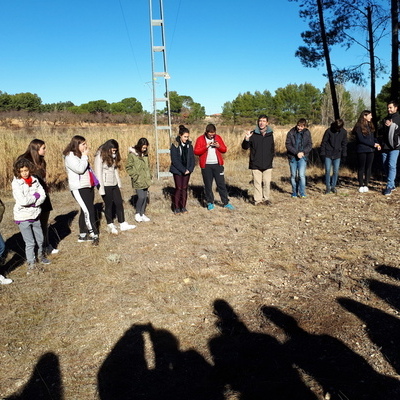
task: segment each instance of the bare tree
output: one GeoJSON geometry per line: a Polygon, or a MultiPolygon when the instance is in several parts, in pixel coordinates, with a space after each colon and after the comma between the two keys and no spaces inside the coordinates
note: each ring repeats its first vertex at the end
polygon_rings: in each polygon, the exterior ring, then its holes
{"type": "Polygon", "coordinates": [[[398,35],[399,21],[399,0],[391,0],[391,15],[392,37],[392,49],[391,72],[391,98],[394,100],[398,100],[399,94],[399,39],[398,35]]]}

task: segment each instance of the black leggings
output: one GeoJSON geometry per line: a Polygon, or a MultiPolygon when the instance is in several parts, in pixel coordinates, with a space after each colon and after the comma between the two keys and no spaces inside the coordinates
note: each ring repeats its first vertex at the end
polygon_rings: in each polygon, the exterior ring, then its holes
{"type": "Polygon", "coordinates": [[[372,165],[374,158],[374,152],[366,152],[362,153],[357,153],[358,167],[358,178],[359,186],[368,186],[371,174],[372,165]]]}
{"type": "Polygon", "coordinates": [[[81,208],[79,219],[79,228],[81,234],[86,233],[98,235],[98,230],[95,218],[94,199],[94,187],[84,188],[76,190],[71,191],[73,196],[78,203],[81,208]]]}
{"type": "Polygon", "coordinates": [[[117,185],[113,186],[104,186],[105,191],[105,195],[102,196],[105,204],[105,215],[107,224],[111,224],[113,221],[113,205],[115,205],[115,209],[118,222],[121,223],[125,222],[124,210],[123,206],[123,202],[120,189],[117,185]]]}

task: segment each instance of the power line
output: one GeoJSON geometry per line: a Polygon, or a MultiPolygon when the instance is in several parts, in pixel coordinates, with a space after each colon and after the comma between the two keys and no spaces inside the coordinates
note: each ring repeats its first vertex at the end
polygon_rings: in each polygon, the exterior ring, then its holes
{"type": "Polygon", "coordinates": [[[138,65],[132,43],[131,38],[129,32],[128,26],[126,20],[125,15],[121,1],[122,0],[119,0],[119,3],[123,19],[127,35],[130,47],[133,57],[136,67],[140,81],[142,81],[143,84],[145,84],[143,79],[142,79],[138,65]]]}

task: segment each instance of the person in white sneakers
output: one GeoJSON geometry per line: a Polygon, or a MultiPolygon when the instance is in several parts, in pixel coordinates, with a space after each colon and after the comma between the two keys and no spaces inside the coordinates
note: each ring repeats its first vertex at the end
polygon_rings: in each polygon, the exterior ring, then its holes
{"type": "Polygon", "coordinates": [[[131,178],[132,186],[136,191],[137,196],[135,220],[138,222],[147,222],[151,220],[145,215],[145,210],[147,205],[148,189],[151,184],[152,179],[149,162],[148,153],[149,141],[145,138],[140,138],[136,146],[130,147],[127,161],[126,170],[128,174],[131,178]]]}
{"type": "Polygon", "coordinates": [[[96,215],[94,205],[94,189],[98,184],[97,179],[89,164],[89,149],[85,138],[79,135],[75,135],[67,146],[63,152],[65,165],[67,173],[69,187],[72,195],[77,202],[81,209],[79,220],[79,229],[80,233],[78,239],[78,243],[91,242],[93,246],[99,246],[99,233],[96,219],[96,215]]]}
{"type": "Polygon", "coordinates": [[[371,175],[372,166],[374,158],[375,150],[381,151],[381,147],[378,142],[375,136],[375,128],[372,119],[372,112],[369,110],[363,110],[361,113],[352,131],[356,141],[356,146],[358,170],[359,193],[365,193],[369,191],[368,185],[371,175]]]}
{"type": "MultiPolygon", "coordinates": [[[[2,257],[5,250],[5,243],[3,238],[1,234],[0,235],[0,260],[1,264],[3,262],[3,258],[2,257]]],[[[9,284],[13,282],[13,280],[8,278],[6,278],[2,275],[0,275],[0,284],[3,285],[9,284]]],[[[4,214],[5,208],[4,203],[3,203],[0,198],[0,221],[1,223],[4,214]]]]}
{"type": "Polygon", "coordinates": [[[99,182],[99,193],[103,198],[105,206],[104,210],[107,224],[107,231],[112,234],[118,234],[117,226],[113,222],[113,206],[115,206],[116,217],[119,223],[120,231],[126,231],[136,228],[136,225],[130,225],[125,220],[123,201],[120,189],[121,187],[121,181],[119,173],[121,159],[119,151],[119,145],[117,141],[113,139],[110,139],[100,146],[97,151],[95,157],[95,174],[99,182]]]}

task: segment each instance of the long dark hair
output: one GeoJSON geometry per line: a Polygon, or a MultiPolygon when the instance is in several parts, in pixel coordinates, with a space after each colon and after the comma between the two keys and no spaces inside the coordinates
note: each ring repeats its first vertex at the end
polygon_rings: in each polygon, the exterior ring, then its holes
{"type": "Polygon", "coordinates": [[[368,115],[373,113],[369,110],[366,110],[362,111],[353,129],[353,134],[356,134],[356,131],[359,126],[364,137],[375,132],[375,128],[373,122],[372,124],[372,120],[368,121],[364,118],[368,115]]]}
{"type": "Polygon", "coordinates": [[[81,158],[82,154],[80,150],[79,149],[79,145],[87,140],[84,137],[79,135],[74,135],[76,136],[73,136],[70,142],[62,153],[66,156],[71,152],[76,156],[80,158],[81,158]]]}
{"type": "Polygon", "coordinates": [[[145,144],[148,148],[149,144],[149,143],[147,139],[145,138],[140,138],[137,143],[134,147],[134,148],[139,155],[146,155],[148,154],[148,150],[147,150],[144,152],[142,152],[142,148],[145,144]]]}
{"type": "Polygon", "coordinates": [[[33,139],[29,144],[26,150],[22,155],[18,156],[17,160],[22,159],[26,159],[33,163],[34,167],[34,171],[32,173],[38,175],[44,179],[46,174],[46,162],[43,156],[39,156],[39,151],[42,146],[46,144],[44,141],[39,139],[33,139]]]}
{"type": "Polygon", "coordinates": [[[104,162],[110,167],[115,163],[116,167],[120,169],[120,165],[121,157],[119,151],[119,145],[117,141],[113,139],[111,139],[102,144],[98,149],[98,153],[99,151],[102,161],[104,162]],[[117,149],[116,154],[115,152],[116,157],[114,158],[113,158],[111,150],[113,148],[117,149]]]}

